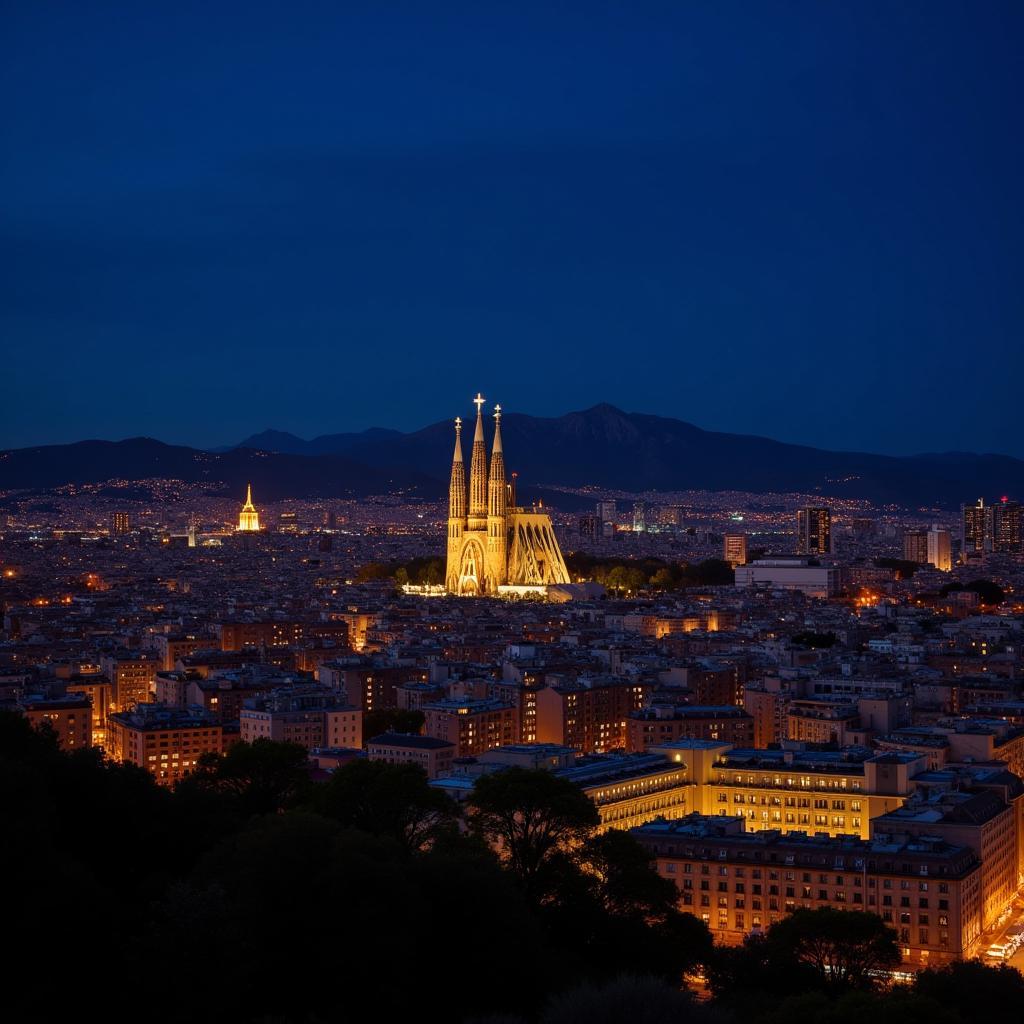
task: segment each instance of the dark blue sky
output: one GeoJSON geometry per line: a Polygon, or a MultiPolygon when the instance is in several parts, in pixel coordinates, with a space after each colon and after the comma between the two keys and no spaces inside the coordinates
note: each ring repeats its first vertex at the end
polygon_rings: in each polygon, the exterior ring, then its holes
{"type": "Polygon", "coordinates": [[[675,415],[703,426],[819,445],[896,452],[968,448],[1024,455],[1020,394],[1024,363],[1022,288],[1024,3],[825,2],[421,3],[39,3],[7,2],[0,37],[2,247],[0,317],[6,385],[0,413],[0,446],[144,434],[197,445],[230,442],[268,426],[307,435],[379,425],[412,428],[467,409],[478,387],[511,410],[551,415],[607,400],[629,410],[675,415]]]}

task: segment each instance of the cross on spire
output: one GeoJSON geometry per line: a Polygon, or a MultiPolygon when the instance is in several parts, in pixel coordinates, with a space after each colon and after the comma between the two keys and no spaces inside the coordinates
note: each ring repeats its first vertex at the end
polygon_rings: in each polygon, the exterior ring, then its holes
{"type": "Polygon", "coordinates": [[[482,406],[485,402],[485,400],[479,391],[477,395],[473,400],[474,404],[477,404],[478,416],[481,414],[482,406]]]}
{"type": "Polygon", "coordinates": [[[455,425],[457,431],[461,430],[462,422],[461,417],[457,416],[454,421],[455,425]]]}
{"type": "Polygon", "coordinates": [[[501,412],[502,412],[500,404],[495,404],[494,418],[499,421],[501,417],[501,412]]]}

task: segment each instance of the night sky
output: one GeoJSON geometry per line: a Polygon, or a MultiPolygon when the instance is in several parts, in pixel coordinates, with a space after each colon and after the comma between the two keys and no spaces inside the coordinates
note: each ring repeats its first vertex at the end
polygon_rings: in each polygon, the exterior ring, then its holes
{"type": "Polygon", "coordinates": [[[832,447],[896,452],[965,449],[1024,454],[1020,393],[1024,359],[1022,287],[1024,2],[984,2],[596,2],[241,3],[19,2],[4,3],[0,20],[2,254],[0,296],[4,391],[0,412],[0,447],[141,435],[204,446],[229,443],[269,426],[306,436],[378,425],[409,429],[467,411],[478,387],[509,410],[551,415],[608,401],[628,410],[678,416],[701,426],[832,447]]]}

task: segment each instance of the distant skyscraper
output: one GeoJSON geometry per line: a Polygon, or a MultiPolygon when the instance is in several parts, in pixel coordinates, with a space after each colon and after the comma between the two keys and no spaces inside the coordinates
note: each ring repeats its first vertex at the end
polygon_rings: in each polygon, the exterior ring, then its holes
{"type": "Polygon", "coordinates": [[[128,534],[131,528],[130,523],[130,515],[126,512],[114,512],[112,518],[112,533],[115,535],[121,535],[128,534]]]}
{"type": "Polygon", "coordinates": [[[584,514],[579,517],[578,522],[578,533],[581,538],[591,540],[596,540],[600,535],[600,526],[596,515],[590,514],[584,514]]]}
{"type": "Polygon", "coordinates": [[[332,510],[325,511],[324,520],[324,525],[329,530],[335,530],[337,527],[337,513],[332,510]]]}
{"type": "Polygon", "coordinates": [[[748,559],[747,538],[745,534],[725,534],[724,539],[723,559],[734,568],[740,565],[745,565],[748,559]]]}
{"type": "Polygon", "coordinates": [[[246,501],[239,515],[238,531],[243,532],[259,531],[260,527],[259,520],[259,516],[253,504],[250,484],[247,489],[247,494],[246,501]]]}
{"type": "Polygon", "coordinates": [[[903,536],[903,558],[908,561],[923,565],[928,563],[928,531],[920,529],[916,530],[907,530],[903,536]]]}
{"type": "Polygon", "coordinates": [[[808,555],[819,555],[830,554],[832,550],[831,531],[831,514],[829,508],[819,507],[807,507],[797,511],[797,553],[808,555]]]}
{"type": "Polygon", "coordinates": [[[1018,553],[1024,550],[1024,537],[1022,537],[1022,508],[1020,503],[1003,498],[1002,501],[991,507],[991,525],[992,551],[1004,553],[1018,553]]]}
{"type": "Polygon", "coordinates": [[[637,501],[633,507],[633,532],[646,532],[645,507],[643,501],[637,501]]]}
{"type": "Polygon", "coordinates": [[[950,571],[952,567],[952,560],[951,553],[952,547],[950,531],[934,527],[926,533],[927,562],[932,565],[938,570],[946,572],[950,571]]]}
{"type": "Polygon", "coordinates": [[[617,516],[617,510],[615,501],[604,500],[597,503],[596,510],[601,536],[608,537],[614,535],[617,516]]]}
{"type": "Polygon", "coordinates": [[[961,505],[961,552],[965,557],[974,554],[983,554],[990,545],[991,532],[989,510],[985,505],[983,498],[979,498],[975,505],[961,505]]]}

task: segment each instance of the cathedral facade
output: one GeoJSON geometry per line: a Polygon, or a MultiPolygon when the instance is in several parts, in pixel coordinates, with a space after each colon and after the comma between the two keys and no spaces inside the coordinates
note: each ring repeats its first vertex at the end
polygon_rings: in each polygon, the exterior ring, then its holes
{"type": "Polygon", "coordinates": [[[468,492],[461,445],[462,419],[455,419],[455,444],[450,483],[447,547],[446,587],[449,593],[470,596],[497,596],[500,588],[536,588],[569,582],[569,576],[548,514],[536,508],[525,509],[516,506],[514,478],[510,482],[506,476],[501,434],[501,407],[496,404],[494,414],[495,425],[489,465],[487,456],[482,409],[485,400],[478,394],[474,401],[477,407],[470,468],[468,492]]]}

